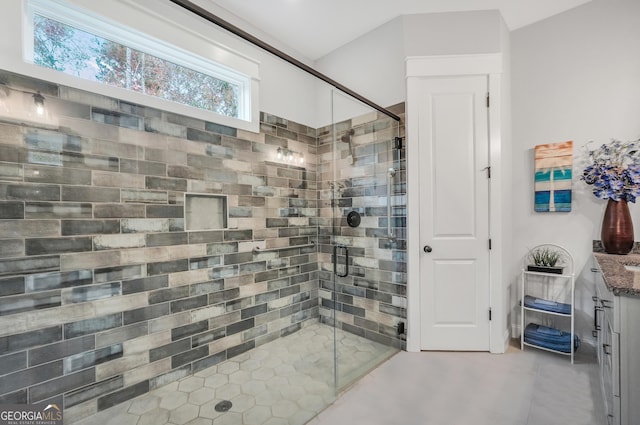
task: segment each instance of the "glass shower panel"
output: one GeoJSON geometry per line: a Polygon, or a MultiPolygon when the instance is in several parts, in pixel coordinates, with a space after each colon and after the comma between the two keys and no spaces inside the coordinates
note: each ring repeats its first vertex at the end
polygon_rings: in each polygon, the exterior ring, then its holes
{"type": "Polygon", "coordinates": [[[396,161],[394,144],[399,133],[398,123],[337,90],[332,91],[332,123],[318,130],[318,182],[320,194],[320,213],[325,225],[320,228],[321,243],[319,253],[320,281],[320,319],[322,323],[332,326],[335,340],[335,386],[337,391],[344,389],[397,351],[400,345],[396,338],[398,318],[385,313],[385,305],[393,306],[393,297],[383,285],[388,281],[393,281],[393,271],[385,270],[393,260],[394,251],[397,247],[397,237],[389,238],[388,229],[394,229],[395,221],[390,227],[387,215],[394,212],[394,203],[401,205],[403,201],[387,196],[387,189],[395,190],[395,182],[402,177],[400,172],[389,174],[390,167],[400,167],[396,161]]]}

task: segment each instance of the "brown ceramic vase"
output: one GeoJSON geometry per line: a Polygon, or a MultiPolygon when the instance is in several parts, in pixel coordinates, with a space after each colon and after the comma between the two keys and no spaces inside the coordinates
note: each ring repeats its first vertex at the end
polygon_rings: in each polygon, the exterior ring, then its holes
{"type": "Polygon", "coordinates": [[[633,224],[627,202],[623,200],[615,201],[609,199],[607,205],[604,216],[601,232],[601,238],[603,246],[606,252],[610,254],[615,254],[624,255],[629,253],[633,247],[634,241],[634,237],[633,224]]]}

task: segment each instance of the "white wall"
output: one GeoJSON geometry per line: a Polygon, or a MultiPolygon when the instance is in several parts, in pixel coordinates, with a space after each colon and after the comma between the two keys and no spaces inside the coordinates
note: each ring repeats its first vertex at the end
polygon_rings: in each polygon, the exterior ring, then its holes
{"type": "Polygon", "coordinates": [[[495,10],[487,11],[459,12],[407,15],[403,17],[405,51],[407,56],[425,56],[499,53],[501,46],[501,29],[503,21],[499,11],[495,10]]]}
{"type": "Polygon", "coordinates": [[[249,23],[248,21],[237,15],[232,13],[215,2],[215,0],[190,0],[195,4],[209,11],[220,18],[267,43],[285,53],[310,66],[313,66],[313,61],[298,51],[284,44],[274,37],[249,23]]]}
{"type": "Polygon", "coordinates": [[[406,101],[405,57],[413,56],[449,55],[483,53],[496,53],[501,51],[501,31],[502,19],[498,11],[479,11],[475,12],[461,12],[407,15],[396,18],[353,41],[337,49],[316,61],[315,68],[382,106],[389,106],[406,101]]]}
{"type": "Polygon", "coordinates": [[[325,56],[317,60],[315,66],[318,71],[322,72],[358,93],[383,106],[390,106],[404,101],[406,97],[405,90],[405,52],[403,36],[403,19],[399,17],[381,26],[325,56]]]}
{"type": "MultiPolygon", "coordinates": [[[[582,146],[591,139],[599,144],[608,142],[612,138],[630,140],[640,137],[640,3],[636,0],[595,0],[582,6],[513,32],[511,36],[512,48],[513,172],[513,264],[521,264],[528,247],[545,242],[555,242],[568,248],[576,258],[578,279],[577,286],[578,330],[584,338],[589,338],[592,319],[590,256],[593,239],[599,239],[601,222],[606,202],[597,199],[590,192],[590,188],[578,179],[583,167],[574,165],[572,213],[535,213],[533,206],[533,147],[538,144],[573,140],[576,164],[583,158],[582,146]]],[[[635,227],[636,240],[640,240],[640,208],[630,203],[635,227]]],[[[511,280],[516,281],[515,272],[511,280]]]]}

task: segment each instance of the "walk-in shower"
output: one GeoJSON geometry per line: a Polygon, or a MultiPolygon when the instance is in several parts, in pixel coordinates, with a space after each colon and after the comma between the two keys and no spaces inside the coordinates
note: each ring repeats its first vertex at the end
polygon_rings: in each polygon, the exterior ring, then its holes
{"type": "MultiPolygon", "coordinates": [[[[64,100],[63,107],[53,108],[59,100],[51,92],[47,95],[51,113],[64,125],[46,129],[30,123],[0,122],[5,138],[0,143],[2,256],[0,260],[0,320],[5,324],[0,348],[4,366],[0,380],[0,399],[7,403],[54,403],[63,406],[68,424],[177,423],[188,417],[251,424],[256,417],[283,419],[301,425],[319,412],[345,388],[403,346],[406,305],[404,160],[398,165],[393,140],[402,129],[395,121],[335,91],[325,127],[313,128],[263,113],[261,133],[254,135],[147,108],[135,114],[103,108],[109,102],[118,106],[117,99],[97,97],[99,106],[64,100]],[[278,159],[279,146],[305,155],[304,164],[278,159]],[[190,138],[171,135],[179,125],[190,138]],[[360,219],[355,227],[347,218],[354,211],[360,219]],[[393,182],[387,178],[390,167],[397,169],[393,182]]],[[[3,72],[3,81],[30,89],[42,86],[43,82],[3,72]]]]}

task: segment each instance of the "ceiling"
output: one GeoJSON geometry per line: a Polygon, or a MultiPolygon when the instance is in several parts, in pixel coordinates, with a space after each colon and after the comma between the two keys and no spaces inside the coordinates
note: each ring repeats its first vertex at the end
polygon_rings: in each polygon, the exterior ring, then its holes
{"type": "MultiPolygon", "coordinates": [[[[312,60],[316,60],[345,44],[400,15],[481,10],[500,10],[509,29],[514,30],[588,2],[589,0],[206,0],[198,2],[215,13],[222,11],[227,12],[223,19],[233,18],[234,24],[243,27],[242,23],[251,25],[262,34],[253,34],[259,37],[266,35],[280,46],[286,46],[312,60]]],[[[251,29],[244,25],[244,29],[251,33],[251,29]]]]}

